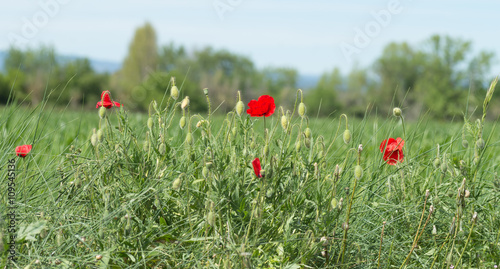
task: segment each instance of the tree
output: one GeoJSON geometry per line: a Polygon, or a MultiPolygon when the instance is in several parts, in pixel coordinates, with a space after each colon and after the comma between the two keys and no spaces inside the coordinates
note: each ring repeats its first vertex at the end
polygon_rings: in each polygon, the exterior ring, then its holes
{"type": "MultiPolygon", "coordinates": [[[[134,88],[142,84],[147,78],[150,73],[156,71],[158,62],[158,55],[157,40],[155,31],[151,24],[147,23],[145,25],[137,29],[133,39],[129,47],[129,52],[122,66],[121,70],[116,73],[113,78],[112,86],[117,89],[121,96],[132,101],[133,91],[134,88]]],[[[136,107],[133,102],[130,107],[136,107]]]]}
{"type": "Polygon", "coordinates": [[[318,114],[321,116],[328,116],[335,111],[341,108],[339,103],[337,99],[337,92],[342,91],[342,77],[339,69],[335,68],[331,73],[324,73],[321,77],[316,87],[307,92],[305,97],[304,102],[307,106],[308,113],[310,117],[318,114]]]}

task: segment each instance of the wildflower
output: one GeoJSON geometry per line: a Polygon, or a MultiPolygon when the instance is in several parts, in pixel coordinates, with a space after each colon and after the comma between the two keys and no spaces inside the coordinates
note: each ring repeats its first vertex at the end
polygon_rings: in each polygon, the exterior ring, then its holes
{"type": "Polygon", "coordinates": [[[271,116],[274,112],[276,107],[274,101],[273,97],[272,97],[268,95],[263,95],[258,98],[258,100],[252,100],[248,103],[249,109],[247,109],[247,113],[251,115],[249,116],[255,117],[259,117],[263,116],[267,117],[271,116]]]}
{"type": "Polygon", "coordinates": [[[17,146],[15,150],[16,151],[16,155],[23,158],[27,156],[27,154],[31,151],[32,147],[32,145],[23,145],[21,146],[17,146]]]}
{"type": "Polygon", "coordinates": [[[263,177],[262,176],[261,171],[261,169],[262,171],[261,166],[259,158],[255,158],[252,162],[252,164],[254,169],[255,175],[259,178],[263,177]]]}
{"type": "Polygon", "coordinates": [[[389,165],[396,165],[397,162],[403,162],[404,155],[403,154],[403,148],[405,141],[398,137],[397,139],[391,138],[388,139],[383,141],[380,146],[380,150],[383,154],[384,152],[383,159],[383,160],[387,162],[389,165]]]}
{"type": "Polygon", "coordinates": [[[119,107],[123,105],[117,102],[111,101],[110,96],[110,92],[108,91],[103,91],[101,94],[101,101],[97,102],[96,108],[103,107],[107,108],[108,109],[114,106],[119,107]]]}

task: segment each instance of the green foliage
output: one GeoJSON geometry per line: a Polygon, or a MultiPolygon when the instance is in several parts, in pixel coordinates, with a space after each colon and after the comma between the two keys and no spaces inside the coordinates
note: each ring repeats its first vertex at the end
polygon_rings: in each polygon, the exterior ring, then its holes
{"type": "MultiPolygon", "coordinates": [[[[496,172],[500,158],[494,149],[498,132],[496,125],[466,117],[465,124],[434,122],[425,117],[412,124],[398,124],[399,118],[352,120],[341,114],[339,120],[311,119],[292,114],[284,128],[280,127],[280,114],[276,113],[265,120],[229,112],[224,116],[192,114],[167,95],[163,101],[151,102],[149,115],[131,114],[122,108],[110,108],[100,120],[96,111],[87,115],[41,109],[47,104],[33,110],[13,105],[4,108],[0,116],[2,163],[14,157],[13,150],[16,145],[33,143],[33,149],[26,158],[16,158],[16,211],[19,221],[17,252],[20,268],[39,260],[42,267],[59,263],[69,268],[105,267],[184,268],[217,267],[233,268],[364,267],[380,267],[436,268],[445,266],[487,268],[500,258],[498,241],[500,185],[496,172]],[[381,141],[390,137],[404,137],[404,161],[392,166],[383,161],[379,148],[381,141]],[[250,163],[257,157],[261,161],[264,177],[257,178],[250,163]],[[342,140],[345,126],[352,135],[347,145],[342,140]],[[178,124],[181,114],[187,117],[185,128],[181,129],[178,124]],[[462,148],[462,138],[477,147],[462,148]],[[92,144],[89,140],[94,133],[102,133],[92,144]],[[439,167],[434,167],[435,159],[440,159],[439,167]]],[[[495,87],[493,82],[484,101],[484,115],[495,87]]],[[[0,233],[6,243],[8,234],[2,225],[0,233]]],[[[5,212],[6,199],[3,195],[0,209],[5,212]]],[[[0,263],[6,265],[6,252],[2,252],[0,263]]],[[[0,193],[7,193],[7,184],[1,184],[0,193]]],[[[297,107],[284,107],[296,112],[297,107]]]]}
{"type": "Polygon", "coordinates": [[[337,96],[338,92],[342,90],[343,80],[342,82],[342,77],[338,68],[336,68],[329,74],[323,74],[320,80],[315,88],[308,91],[306,95],[307,102],[310,113],[308,114],[315,116],[318,114],[322,116],[328,116],[332,113],[338,110],[340,106],[337,96]]]}

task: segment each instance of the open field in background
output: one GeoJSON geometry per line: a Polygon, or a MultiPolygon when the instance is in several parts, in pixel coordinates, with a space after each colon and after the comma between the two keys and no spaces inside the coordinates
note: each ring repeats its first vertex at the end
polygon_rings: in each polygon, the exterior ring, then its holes
{"type": "Polygon", "coordinates": [[[179,126],[181,108],[169,99],[168,103],[151,110],[152,125],[148,127],[148,114],[131,113],[115,108],[106,111],[106,118],[100,120],[97,109],[91,113],[54,109],[41,103],[36,109],[12,105],[1,108],[0,125],[1,201],[0,267],[6,266],[9,244],[6,219],[7,165],[9,159],[16,158],[17,254],[19,268],[44,268],[57,265],[61,268],[370,268],[401,268],[427,268],[492,268],[500,263],[500,180],[498,174],[500,159],[498,152],[500,132],[496,122],[484,122],[484,127],[478,127],[475,120],[481,118],[481,107],[464,133],[464,120],[460,118],[450,122],[438,122],[422,116],[416,121],[403,123],[392,115],[369,115],[363,120],[349,118],[348,128],[352,134],[350,143],[344,143],[345,120],[337,113],[327,119],[309,119],[310,138],[304,136],[308,122],[295,113],[285,131],[281,125],[279,109],[265,121],[268,132],[266,139],[263,119],[232,112],[226,116],[201,114],[206,122],[196,126],[200,118],[195,115],[183,130],[179,126]],[[404,161],[392,167],[385,162],[379,149],[381,142],[389,137],[405,139],[404,161]],[[15,156],[14,147],[22,144],[33,144],[33,149],[24,160],[15,156]],[[261,161],[266,177],[256,178],[251,163],[257,156],[261,161]],[[102,138],[92,146],[91,138],[94,128],[102,130],[102,138]],[[358,162],[364,172],[355,176],[359,144],[364,145],[358,162]],[[485,146],[481,151],[476,145],[481,128],[485,146]]]}

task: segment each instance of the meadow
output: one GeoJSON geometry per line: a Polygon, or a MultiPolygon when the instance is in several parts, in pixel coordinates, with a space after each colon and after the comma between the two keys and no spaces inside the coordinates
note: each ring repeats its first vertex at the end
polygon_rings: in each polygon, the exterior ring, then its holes
{"type": "MultiPolygon", "coordinates": [[[[71,111],[50,106],[46,101],[35,107],[11,104],[1,109],[0,123],[1,201],[0,237],[1,267],[24,268],[386,268],[495,268],[500,262],[500,178],[497,173],[500,156],[497,152],[500,140],[497,122],[484,121],[496,82],[488,90],[483,106],[473,109],[476,113],[448,121],[430,120],[424,112],[417,121],[404,121],[404,106],[401,115],[381,115],[369,110],[363,119],[354,119],[339,112],[326,119],[307,114],[307,102],[298,90],[294,107],[281,109],[278,104],[270,116],[251,117],[247,112],[249,99],[224,115],[210,101],[210,91],[205,95],[210,109],[204,114],[190,113],[188,102],[170,89],[162,100],[151,101],[148,114],[128,112],[126,104],[88,111],[71,111]],[[16,240],[14,244],[16,263],[9,261],[11,234],[8,230],[8,164],[13,158],[16,164],[15,187],[16,240]],[[390,164],[381,151],[390,149],[383,141],[390,138],[400,138],[404,141],[396,161],[390,164]],[[31,143],[34,148],[23,158],[16,156],[15,146],[31,143]],[[257,157],[262,169],[254,165],[257,157]]],[[[457,104],[470,111],[468,104],[457,104]]]]}

